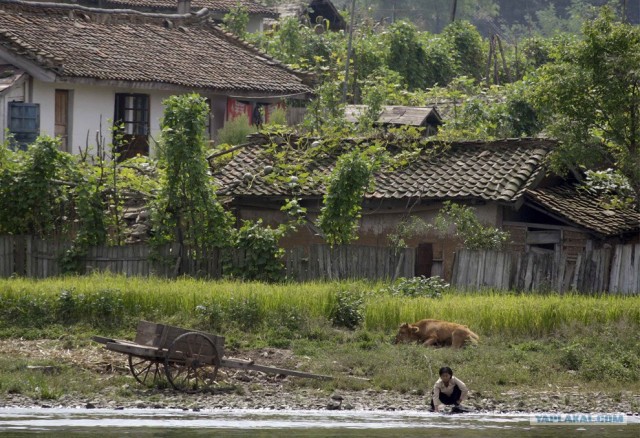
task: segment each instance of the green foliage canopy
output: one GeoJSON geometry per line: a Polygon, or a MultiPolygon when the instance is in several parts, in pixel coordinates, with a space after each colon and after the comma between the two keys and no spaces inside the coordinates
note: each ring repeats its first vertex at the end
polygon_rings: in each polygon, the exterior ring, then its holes
{"type": "Polygon", "coordinates": [[[247,7],[242,5],[238,3],[230,9],[228,13],[224,15],[223,19],[224,27],[240,38],[244,38],[247,32],[247,26],[249,22],[249,16],[247,7]]]}
{"type": "Polygon", "coordinates": [[[579,166],[597,168],[612,162],[617,170],[626,177],[636,194],[636,200],[640,197],[640,72],[640,29],[625,23],[617,22],[610,10],[604,9],[598,17],[585,23],[583,40],[577,40],[567,47],[558,47],[553,54],[554,62],[546,64],[535,74],[536,88],[534,99],[539,111],[545,115],[548,132],[562,141],[563,145],[555,155],[554,166],[560,171],[579,166]]]}

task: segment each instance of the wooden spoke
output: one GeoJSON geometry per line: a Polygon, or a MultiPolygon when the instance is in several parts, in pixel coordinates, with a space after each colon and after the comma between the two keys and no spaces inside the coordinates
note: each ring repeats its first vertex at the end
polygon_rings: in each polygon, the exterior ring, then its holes
{"type": "Polygon", "coordinates": [[[183,391],[191,391],[208,388],[214,383],[220,363],[220,358],[214,344],[208,336],[197,332],[189,332],[179,336],[170,344],[165,360],[165,373],[170,383],[175,389],[183,391]]]}
{"type": "Polygon", "coordinates": [[[161,361],[147,359],[130,354],[128,357],[129,368],[135,379],[142,384],[156,384],[163,374],[161,361]]]}

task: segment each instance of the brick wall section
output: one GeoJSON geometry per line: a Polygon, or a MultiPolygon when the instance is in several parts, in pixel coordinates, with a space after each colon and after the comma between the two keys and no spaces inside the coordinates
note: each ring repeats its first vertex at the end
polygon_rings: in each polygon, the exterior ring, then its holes
{"type": "Polygon", "coordinates": [[[563,254],[566,255],[569,260],[575,260],[579,254],[585,250],[589,237],[586,233],[575,231],[563,230],[563,239],[562,246],[563,254]]]}
{"type": "Polygon", "coordinates": [[[509,232],[510,234],[509,242],[507,246],[507,250],[512,251],[521,252],[525,252],[526,230],[526,226],[503,225],[503,231],[509,232]]]}

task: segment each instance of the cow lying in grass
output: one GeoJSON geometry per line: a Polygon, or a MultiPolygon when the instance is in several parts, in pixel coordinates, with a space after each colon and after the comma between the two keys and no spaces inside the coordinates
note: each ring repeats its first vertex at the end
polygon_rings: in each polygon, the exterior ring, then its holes
{"type": "Polygon", "coordinates": [[[395,339],[395,343],[407,343],[416,342],[426,346],[451,346],[454,348],[461,348],[467,343],[478,344],[479,336],[470,330],[467,326],[451,322],[432,319],[424,319],[413,324],[403,323],[400,327],[398,333],[395,339]]]}

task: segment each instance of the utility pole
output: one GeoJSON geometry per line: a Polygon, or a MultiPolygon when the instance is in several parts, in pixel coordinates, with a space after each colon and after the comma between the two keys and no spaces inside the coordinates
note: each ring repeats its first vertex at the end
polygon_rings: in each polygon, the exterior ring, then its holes
{"type": "Polygon", "coordinates": [[[456,13],[457,7],[457,0],[452,0],[451,9],[451,15],[450,21],[452,24],[455,20],[456,13]]]}
{"type": "Polygon", "coordinates": [[[349,31],[349,35],[347,53],[345,70],[345,74],[344,85],[343,90],[342,103],[346,103],[347,99],[348,80],[350,59],[352,50],[352,41],[354,21],[355,11],[355,0],[352,0],[350,22],[349,31]]]}

